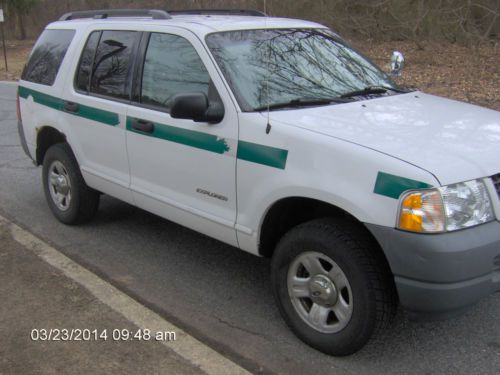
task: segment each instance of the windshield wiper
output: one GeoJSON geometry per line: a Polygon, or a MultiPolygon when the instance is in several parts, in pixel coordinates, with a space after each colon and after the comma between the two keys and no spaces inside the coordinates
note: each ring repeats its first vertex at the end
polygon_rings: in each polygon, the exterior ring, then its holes
{"type": "Polygon", "coordinates": [[[286,108],[297,108],[309,106],[324,105],[335,103],[347,103],[351,101],[346,98],[318,98],[320,99],[312,98],[299,98],[295,99],[285,102],[279,103],[275,103],[252,109],[258,112],[267,110],[268,109],[270,110],[286,108]]]}
{"type": "Polygon", "coordinates": [[[373,94],[382,94],[387,92],[388,91],[392,91],[400,93],[403,93],[410,92],[406,90],[394,87],[386,86],[369,86],[359,90],[357,90],[346,93],[341,95],[340,98],[349,98],[357,96],[361,96],[373,94]]]}

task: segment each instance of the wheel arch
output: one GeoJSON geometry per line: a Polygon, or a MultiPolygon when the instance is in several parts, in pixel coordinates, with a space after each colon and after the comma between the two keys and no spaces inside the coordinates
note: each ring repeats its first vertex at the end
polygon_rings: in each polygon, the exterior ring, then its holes
{"type": "Polygon", "coordinates": [[[368,228],[357,218],[345,210],[331,203],[308,197],[294,196],[280,199],[272,204],[268,209],[261,223],[259,234],[258,254],[264,257],[271,258],[275,248],[281,237],[294,227],[309,221],[322,218],[333,218],[338,220],[347,221],[366,234],[374,244],[374,251],[376,251],[382,256],[390,270],[390,266],[381,245],[368,228]]]}
{"type": "Polygon", "coordinates": [[[36,165],[41,165],[43,162],[46,153],[49,148],[55,144],[67,142],[66,135],[54,127],[49,125],[40,127],[37,131],[36,142],[36,165]]]}

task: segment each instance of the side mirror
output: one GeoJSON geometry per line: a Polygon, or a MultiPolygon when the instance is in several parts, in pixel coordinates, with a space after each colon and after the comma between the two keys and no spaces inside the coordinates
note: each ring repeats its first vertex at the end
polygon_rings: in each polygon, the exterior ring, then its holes
{"type": "Polygon", "coordinates": [[[218,123],[221,122],[224,116],[224,109],[221,103],[209,103],[207,96],[203,93],[188,93],[186,94],[179,94],[173,97],[170,112],[170,116],[174,118],[185,119],[189,119],[198,122],[218,123]]]}
{"type": "Polygon", "coordinates": [[[401,52],[397,51],[392,52],[391,61],[391,75],[396,76],[400,76],[403,69],[405,60],[404,56],[401,52]]]}

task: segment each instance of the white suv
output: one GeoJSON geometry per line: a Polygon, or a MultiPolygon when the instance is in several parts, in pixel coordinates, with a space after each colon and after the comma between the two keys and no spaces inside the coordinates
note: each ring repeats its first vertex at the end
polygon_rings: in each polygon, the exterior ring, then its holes
{"type": "Polygon", "coordinates": [[[392,318],[399,302],[414,317],[438,317],[454,314],[500,287],[500,146],[500,117],[499,112],[400,88],[388,76],[334,32],[324,26],[307,21],[267,17],[257,12],[166,12],[153,10],[72,12],[46,28],[34,48],[18,85],[19,132],[25,150],[37,165],[43,165],[43,184],[50,209],[61,222],[71,225],[89,220],[97,212],[100,194],[107,194],[251,253],[272,258],[272,288],[283,317],[299,338],[325,353],[345,356],[361,348],[378,328],[385,326],[392,318]]]}

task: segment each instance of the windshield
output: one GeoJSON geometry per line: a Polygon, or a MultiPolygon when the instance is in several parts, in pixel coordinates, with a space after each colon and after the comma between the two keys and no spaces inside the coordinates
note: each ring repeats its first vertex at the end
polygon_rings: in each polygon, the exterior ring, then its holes
{"type": "Polygon", "coordinates": [[[328,29],[266,29],[262,30],[245,30],[214,33],[207,36],[207,43],[210,49],[232,89],[243,111],[261,110],[267,106],[273,106],[285,103],[309,100],[331,100],[356,91],[362,91],[369,87],[382,87],[397,90],[397,87],[388,76],[363,56],[348,46],[328,29]]]}

